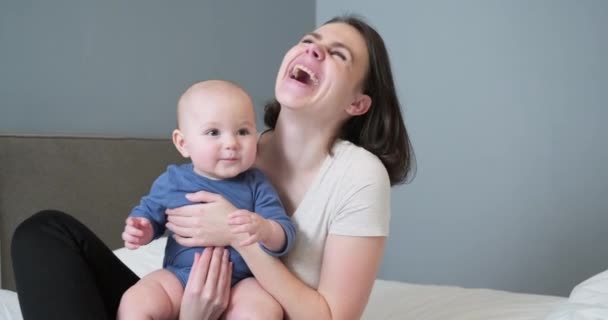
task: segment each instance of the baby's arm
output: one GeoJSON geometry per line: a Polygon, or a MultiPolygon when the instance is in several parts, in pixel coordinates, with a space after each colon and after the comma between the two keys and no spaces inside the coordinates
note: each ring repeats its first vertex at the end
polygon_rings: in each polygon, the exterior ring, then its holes
{"type": "Polygon", "coordinates": [[[126,221],[125,232],[123,232],[123,239],[127,248],[134,249],[142,245],[148,244],[151,240],[160,237],[165,231],[166,215],[165,215],[167,196],[172,189],[169,176],[169,170],[158,177],[152,185],[149,194],[143,197],[140,202],[131,212],[126,221]],[[132,237],[140,237],[136,241],[132,237]],[[152,235],[148,238],[149,233],[152,235]]]}
{"type": "Polygon", "coordinates": [[[265,252],[273,256],[281,256],[287,253],[293,245],[296,233],[295,226],[291,220],[287,215],[275,189],[265,177],[261,171],[254,169],[253,173],[255,189],[254,209],[255,213],[244,210],[240,210],[233,213],[229,216],[228,224],[235,226],[233,229],[233,233],[244,232],[248,232],[250,236],[242,242],[247,245],[254,243],[256,240],[260,242],[265,252]]]}
{"type": "Polygon", "coordinates": [[[153,239],[154,233],[154,229],[149,219],[141,217],[128,217],[125,224],[125,228],[122,234],[122,238],[124,242],[124,246],[129,249],[136,249],[143,245],[147,244],[153,239]]]}
{"type": "Polygon", "coordinates": [[[249,237],[244,240],[240,243],[243,247],[249,245],[259,242],[268,249],[276,252],[280,251],[285,247],[286,237],[281,225],[275,221],[268,219],[266,219],[256,213],[245,210],[238,210],[228,215],[228,224],[233,226],[232,231],[234,233],[248,233],[249,237]]]}

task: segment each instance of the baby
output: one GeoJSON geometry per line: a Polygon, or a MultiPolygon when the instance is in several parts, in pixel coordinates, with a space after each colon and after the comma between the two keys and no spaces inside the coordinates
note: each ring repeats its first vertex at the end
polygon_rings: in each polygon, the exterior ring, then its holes
{"type": "MultiPolygon", "coordinates": [[[[295,227],[285,212],[275,190],[259,170],[251,168],[256,158],[257,135],[252,101],[244,90],[232,83],[218,80],[211,80],[193,84],[179,99],[177,110],[178,128],[173,131],[173,143],[183,157],[191,158],[191,163],[180,165],[171,165],[153,184],[150,191],[133,210],[127,219],[122,237],[127,248],[136,249],[165,233],[166,209],[192,204],[185,198],[186,194],[203,190],[220,194],[237,208],[246,210],[238,213],[249,218],[229,220],[249,221],[238,225],[247,225],[244,229],[249,230],[244,246],[258,242],[262,249],[274,257],[286,254],[294,243],[295,227]],[[256,219],[263,223],[251,223],[256,219]]],[[[122,298],[117,315],[119,319],[174,319],[178,318],[183,291],[188,279],[195,253],[202,253],[203,247],[185,247],[177,243],[172,237],[168,237],[162,269],[147,275],[126,291],[122,298]]],[[[240,290],[255,290],[237,296],[264,295],[274,299],[258,285],[238,285],[239,281],[253,276],[243,260],[234,249],[229,248],[233,269],[231,283],[233,287],[228,310],[238,310],[240,304],[234,293],[240,290]]],[[[256,310],[240,310],[240,314],[255,314],[256,310]]],[[[230,319],[230,311],[225,315],[230,319]]],[[[246,281],[256,281],[252,278],[246,281]]]]}

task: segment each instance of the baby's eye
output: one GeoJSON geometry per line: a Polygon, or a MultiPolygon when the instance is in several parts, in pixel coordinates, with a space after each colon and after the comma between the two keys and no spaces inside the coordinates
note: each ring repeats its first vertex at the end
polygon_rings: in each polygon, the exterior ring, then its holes
{"type": "Polygon", "coordinates": [[[305,39],[304,37],[301,41],[301,43],[311,43],[313,42],[312,39],[311,39],[307,37],[305,39]]]}
{"type": "Polygon", "coordinates": [[[215,136],[219,135],[219,130],[215,129],[210,129],[205,132],[205,135],[211,136],[215,136]]]}
{"type": "Polygon", "coordinates": [[[251,132],[247,129],[239,129],[237,133],[239,134],[237,135],[249,135],[250,133],[251,132]]]}

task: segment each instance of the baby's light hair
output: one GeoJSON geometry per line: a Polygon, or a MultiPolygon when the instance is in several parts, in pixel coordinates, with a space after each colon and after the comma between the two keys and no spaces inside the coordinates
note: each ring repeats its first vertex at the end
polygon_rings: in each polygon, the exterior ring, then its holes
{"type": "Polygon", "coordinates": [[[241,94],[249,99],[252,105],[251,99],[248,93],[240,86],[233,82],[225,80],[206,80],[197,82],[191,85],[180,97],[177,104],[177,128],[181,128],[180,124],[184,122],[180,118],[184,115],[184,110],[188,105],[189,100],[193,98],[197,95],[202,95],[209,94],[213,92],[221,91],[226,94],[241,94]]]}

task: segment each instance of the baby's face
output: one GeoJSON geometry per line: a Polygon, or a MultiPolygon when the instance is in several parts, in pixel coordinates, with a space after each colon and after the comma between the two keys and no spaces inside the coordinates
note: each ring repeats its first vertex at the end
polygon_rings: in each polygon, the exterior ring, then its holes
{"type": "Polygon", "coordinates": [[[184,137],[185,145],[197,174],[213,179],[224,179],[234,177],[251,167],[255,161],[257,141],[257,136],[254,111],[251,101],[248,96],[243,93],[229,91],[224,93],[220,91],[194,96],[181,111],[186,113],[181,117],[180,129],[184,137]]]}

